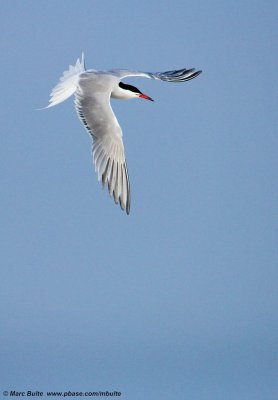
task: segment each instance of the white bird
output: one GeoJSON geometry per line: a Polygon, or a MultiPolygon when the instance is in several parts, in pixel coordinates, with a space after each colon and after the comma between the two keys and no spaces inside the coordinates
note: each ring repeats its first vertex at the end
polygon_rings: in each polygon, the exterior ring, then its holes
{"type": "Polygon", "coordinates": [[[75,106],[79,117],[87,129],[93,140],[93,145],[92,149],[95,168],[98,175],[98,180],[102,180],[103,188],[107,183],[110,196],[113,196],[116,204],[120,203],[121,208],[128,214],[130,213],[130,187],[127,166],[122,138],[122,131],[110,104],[110,98],[123,99],[141,98],[152,101],[154,100],[135,87],[122,82],[121,79],[128,77],[143,77],[170,82],[182,82],[190,80],[198,76],[203,71],[195,71],[195,69],[185,69],[163,72],[143,72],[118,69],[105,71],[89,69],[85,70],[84,54],[82,53],[81,61],[79,58],[74,66],[70,65],[68,70],[64,72],[59,82],[52,90],[47,108],[54,106],[62,102],[74,94],[75,96],[75,106]]]}

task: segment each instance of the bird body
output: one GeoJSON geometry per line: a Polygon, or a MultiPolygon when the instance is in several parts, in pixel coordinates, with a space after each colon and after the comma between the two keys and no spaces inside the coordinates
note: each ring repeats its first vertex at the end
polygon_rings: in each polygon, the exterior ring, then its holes
{"type": "Polygon", "coordinates": [[[59,82],[54,88],[51,93],[48,108],[56,105],[62,102],[74,94],[75,96],[75,106],[79,117],[87,129],[93,140],[93,158],[98,179],[102,181],[104,187],[107,183],[110,196],[113,196],[116,203],[120,203],[121,208],[129,215],[130,209],[130,187],[127,167],[122,138],[122,130],[112,109],[110,103],[110,98],[121,99],[126,100],[136,98],[141,98],[152,101],[154,100],[135,87],[120,81],[125,78],[137,76],[171,82],[183,82],[194,78],[202,72],[194,69],[186,69],[156,73],[122,70],[112,70],[108,71],[88,70],[85,69],[84,55],[82,54],[81,60],[78,59],[75,66],[70,66],[68,70],[64,72],[59,82]]]}

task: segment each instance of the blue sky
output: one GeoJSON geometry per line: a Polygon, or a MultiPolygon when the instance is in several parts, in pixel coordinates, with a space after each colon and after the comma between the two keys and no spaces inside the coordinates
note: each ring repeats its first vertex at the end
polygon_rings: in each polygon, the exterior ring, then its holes
{"type": "Polygon", "coordinates": [[[277,247],[277,2],[176,1],[173,5],[163,0],[144,3],[137,1],[26,1],[1,1],[1,83],[2,95],[1,116],[1,255],[1,390],[122,391],[122,399],[275,400],[278,392],[277,247]],[[159,71],[193,66],[204,71],[198,78],[183,84],[172,84],[137,78],[127,81],[155,99],[154,103],[134,100],[129,102],[113,101],[113,108],[122,127],[132,191],[131,215],[127,216],[113,202],[97,181],[92,163],[90,138],[76,116],[72,99],[52,109],[41,111],[36,109],[47,105],[49,93],[64,70],[80,56],[84,50],[87,68],[127,68],[148,71],[159,71]]]}

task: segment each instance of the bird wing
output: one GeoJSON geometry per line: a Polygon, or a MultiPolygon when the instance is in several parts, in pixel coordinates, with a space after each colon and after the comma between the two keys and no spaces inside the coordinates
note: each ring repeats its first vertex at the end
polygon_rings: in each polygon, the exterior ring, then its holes
{"type": "Polygon", "coordinates": [[[93,158],[96,171],[98,174],[98,180],[102,179],[103,188],[107,183],[110,195],[114,197],[115,203],[120,203],[121,208],[129,215],[130,209],[130,187],[122,137],[122,131],[109,102],[113,84],[116,78],[112,77],[110,82],[106,76],[105,81],[101,80],[99,75],[85,73],[80,75],[77,89],[75,95],[75,106],[80,119],[83,122],[93,139],[93,158]]]}
{"type": "Polygon", "coordinates": [[[183,69],[167,71],[163,72],[148,72],[132,71],[119,69],[110,71],[112,74],[120,79],[127,77],[138,76],[164,81],[171,82],[182,82],[190,80],[198,76],[202,71],[197,69],[197,71],[193,68],[189,69],[183,68],[183,69]]]}

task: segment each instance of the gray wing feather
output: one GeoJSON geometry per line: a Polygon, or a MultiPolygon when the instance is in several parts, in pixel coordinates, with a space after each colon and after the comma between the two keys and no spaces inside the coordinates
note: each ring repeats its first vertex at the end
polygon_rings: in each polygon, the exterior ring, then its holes
{"type": "Polygon", "coordinates": [[[193,79],[199,75],[202,71],[201,70],[197,71],[193,68],[192,69],[188,69],[184,68],[179,70],[169,71],[164,72],[150,73],[154,79],[158,79],[163,81],[172,82],[182,82],[187,81],[193,79]]]}
{"type": "Polygon", "coordinates": [[[116,204],[120,203],[121,208],[129,215],[130,209],[130,188],[122,138],[122,132],[117,120],[110,105],[110,96],[111,92],[107,86],[102,86],[93,80],[93,75],[88,78],[85,74],[83,79],[81,76],[75,96],[75,104],[78,115],[81,121],[82,121],[92,137],[93,141],[92,151],[96,171],[98,175],[98,180],[102,180],[103,187],[107,184],[110,196],[112,195],[116,204]]]}
{"type": "Polygon", "coordinates": [[[111,70],[110,72],[112,73],[120,79],[131,76],[145,77],[158,80],[170,82],[182,82],[190,80],[198,76],[202,71],[200,70],[197,71],[193,68],[189,69],[183,68],[183,69],[167,71],[165,72],[142,72],[138,71],[118,70],[111,70]]]}

